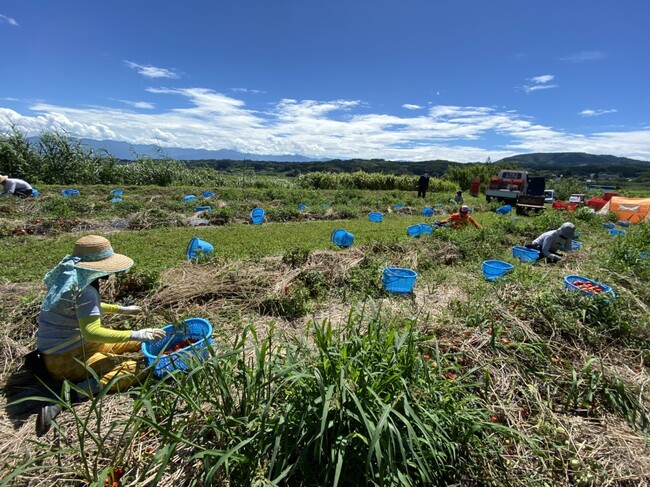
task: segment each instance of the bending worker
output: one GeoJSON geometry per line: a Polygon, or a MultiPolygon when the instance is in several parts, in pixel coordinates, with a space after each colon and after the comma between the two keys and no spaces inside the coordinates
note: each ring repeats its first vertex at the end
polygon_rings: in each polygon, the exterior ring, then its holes
{"type": "Polygon", "coordinates": [[[567,251],[572,251],[572,239],[574,238],[576,228],[574,224],[570,222],[564,222],[558,229],[545,232],[538,237],[531,243],[525,245],[525,247],[539,251],[540,255],[539,259],[545,258],[550,262],[557,262],[561,257],[560,250],[567,251]]]}
{"type": "Polygon", "coordinates": [[[0,175],[0,183],[3,187],[1,193],[0,191],[0,196],[9,195],[13,195],[21,197],[28,197],[32,196],[32,188],[30,184],[25,181],[21,179],[15,178],[9,178],[4,175],[0,175]]]}
{"type": "Polygon", "coordinates": [[[453,229],[457,229],[464,228],[470,222],[476,229],[481,229],[480,224],[473,218],[469,212],[469,207],[466,205],[461,205],[459,212],[451,214],[447,219],[434,222],[438,225],[444,225],[449,223],[453,229]]]}
{"type": "MultiPolygon", "coordinates": [[[[44,276],[47,290],[38,319],[39,324],[36,336],[37,348],[51,377],[56,380],[68,380],[76,383],[81,390],[88,394],[97,393],[101,387],[88,370],[93,370],[99,378],[101,384],[105,385],[115,377],[120,376],[111,386],[111,390],[125,389],[137,379],[137,374],[144,369],[144,361],[128,358],[123,354],[140,351],[142,342],[160,340],[167,336],[162,329],[150,328],[139,330],[115,330],[104,327],[101,320],[104,314],[116,314],[134,315],[140,312],[140,307],[112,305],[101,303],[99,292],[99,280],[115,273],[128,270],[133,264],[132,258],[114,252],[109,241],[101,236],[89,235],[76,240],[73,254],[65,256],[58,265],[44,276]]],[[[52,420],[62,411],[59,404],[43,406],[37,418],[37,434],[42,435],[49,430],[52,420]]],[[[84,399],[73,389],[72,401],[84,399]]]]}

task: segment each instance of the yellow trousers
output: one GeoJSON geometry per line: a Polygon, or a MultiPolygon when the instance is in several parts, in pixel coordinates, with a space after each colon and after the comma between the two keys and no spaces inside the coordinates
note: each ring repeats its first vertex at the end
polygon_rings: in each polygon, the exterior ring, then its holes
{"type": "Polygon", "coordinates": [[[141,343],[137,341],[130,341],[120,343],[109,344],[101,343],[85,343],[71,350],[58,354],[44,355],[45,366],[53,378],[59,380],[65,379],[75,382],[87,379],[90,375],[89,368],[96,372],[102,384],[106,384],[117,375],[123,376],[111,386],[110,391],[123,390],[127,388],[137,380],[139,375],[145,368],[144,357],[135,360],[122,354],[140,351],[141,343]]]}

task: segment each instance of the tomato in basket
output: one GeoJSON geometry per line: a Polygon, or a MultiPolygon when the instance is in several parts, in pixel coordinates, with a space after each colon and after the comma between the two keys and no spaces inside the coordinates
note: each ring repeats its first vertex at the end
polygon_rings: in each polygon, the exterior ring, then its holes
{"type": "Polygon", "coordinates": [[[174,353],[183,349],[199,341],[199,339],[193,338],[187,338],[189,339],[184,339],[180,341],[163,352],[163,355],[166,355],[174,353]]]}

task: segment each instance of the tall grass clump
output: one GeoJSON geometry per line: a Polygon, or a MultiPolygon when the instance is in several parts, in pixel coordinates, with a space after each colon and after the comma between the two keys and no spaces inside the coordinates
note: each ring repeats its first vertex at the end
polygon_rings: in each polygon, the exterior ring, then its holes
{"type": "MultiPolygon", "coordinates": [[[[398,175],[375,173],[367,173],[362,170],[352,173],[315,172],[299,175],[297,179],[300,186],[304,188],[319,189],[338,189],[342,188],[349,189],[372,190],[415,190],[417,185],[418,176],[412,175],[398,175]]],[[[456,185],[450,182],[434,178],[430,178],[429,191],[450,192],[456,190],[456,185]]]]}
{"type": "MultiPolygon", "coordinates": [[[[227,479],[231,485],[406,486],[438,485],[459,482],[466,477],[477,480],[499,465],[496,432],[504,432],[507,427],[490,421],[490,412],[477,393],[481,384],[475,370],[449,372],[454,364],[417,334],[413,321],[398,319],[388,321],[375,317],[368,320],[353,312],[339,329],[328,323],[311,323],[306,339],[296,341],[281,337],[273,330],[261,341],[252,327],[245,330],[232,349],[197,367],[187,375],[143,391],[136,407],[141,423],[157,431],[166,447],[165,460],[182,452],[191,468],[178,483],[217,484],[227,479]]],[[[158,475],[174,468],[168,461],[157,464],[158,475]]]]}

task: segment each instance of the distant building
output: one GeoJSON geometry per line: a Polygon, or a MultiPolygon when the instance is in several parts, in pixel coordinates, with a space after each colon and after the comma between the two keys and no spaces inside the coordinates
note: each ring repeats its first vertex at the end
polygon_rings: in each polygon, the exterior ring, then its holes
{"type": "Polygon", "coordinates": [[[619,178],[621,174],[601,172],[603,173],[598,173],[597,178],[600,179],[612,179],[619,178]]]}

